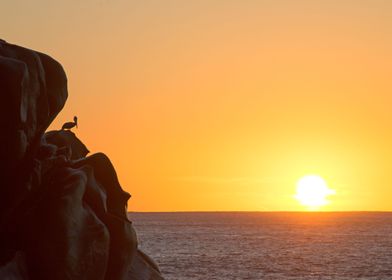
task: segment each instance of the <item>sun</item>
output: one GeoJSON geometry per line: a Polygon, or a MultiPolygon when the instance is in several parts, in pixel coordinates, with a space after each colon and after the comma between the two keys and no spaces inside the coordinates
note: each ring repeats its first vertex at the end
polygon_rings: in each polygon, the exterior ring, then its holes
{"type": "Polygon", "coordinates": [[[297,186],[296,193],[294,197],[304,206],[305,206],[310,210],[316,210],[325,205],[329,203],[327,197],[336,193],[334,190],[328,188],[327,184],[323,178],[317,175],[306,175],[297,182],[297,186]]]}

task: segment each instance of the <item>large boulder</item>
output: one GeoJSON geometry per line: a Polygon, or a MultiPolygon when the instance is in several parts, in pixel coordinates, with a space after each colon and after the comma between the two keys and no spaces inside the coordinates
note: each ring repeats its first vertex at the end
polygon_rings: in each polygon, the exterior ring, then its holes
{"type": "Polygon", "coordinates": [[[17,165],[24,164],[26,160],[31,160],[40,143],[42,135],[63,107],[68,96],[67,89],[67,81],[65,73],[61,65],[55,60],[44,54],[11,44],[1,40],[0,45],[0,124],[2,131],[0,140],[1,146],[0,155],[3,160],[1,168],[2,175],[6,175],[13,174],[17,165]]]}
{"type": "Polygon", "coordinates": [[[45,132],[49,125],[63,107],[67,98],[67,80],[64,70],[58,62],[44,54],[0,41],[0,123],[2,131],[0,138],[0,225],[0,279],[105,279],[109,280],[136,279],[163,279],[156,264],[138,249],[136,234],[126,214],[126,206],[130,195],[122,189],[113,166],[108,157],[101,153],[88,156],[89,150],[71,131],[64,130],[45,132]]]}

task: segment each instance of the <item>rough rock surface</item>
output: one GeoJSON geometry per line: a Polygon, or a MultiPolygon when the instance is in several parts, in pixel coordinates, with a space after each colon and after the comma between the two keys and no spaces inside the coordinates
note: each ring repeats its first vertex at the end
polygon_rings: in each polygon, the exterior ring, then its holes
{"type": "Polygon", "coordinates": [[[130,195],[122,190],[114,168],[109,159],[102,153],[86,156],[89,152],[85,145],[70,131],[64,130],[45,132],[49,125],[64,106],[67,98],[67,81],[65,73],[61,65],[49,56],[0,40],[0,159],[0,279],[106,279],[110,280],[135,279],[163,279],[156,264],[137,248],[137,238],[133,227],[126,215],[126,205],[130,195]]]}

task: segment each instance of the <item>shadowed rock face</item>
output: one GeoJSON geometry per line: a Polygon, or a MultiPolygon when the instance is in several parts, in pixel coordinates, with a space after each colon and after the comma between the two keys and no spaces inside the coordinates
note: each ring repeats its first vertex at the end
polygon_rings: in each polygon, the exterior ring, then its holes
{"type": "Polygon", "coordinates": [[[52,144],[58,147],[66,149],[65,153],[68,153],[68,157],[72,160],[75,160],[83,158],[90,152],[85,145],[77,138],[75,134],[68,130],[61,130],[59,131],[51,131],[44,134],[44,139],[47,143],[52,144]]]}
{"type": "Polygon", "coordinates": [[[67,81],[65,73],[61,65],[47,55],[7,43],[0,39],[0,123],[2,131],[0,135],[0,247],[0,279],[162,279],[157,266],[145,255],[137,249],[137,238],[131,223],[126,217],[126,205],[130,195],[122,190],[114,168],[109,159],[102,153],[86,156],[89,152],[86,146],[70,131],[65,130],[45,132],[49,125],[64,106],[67,96],[67,81]]]}

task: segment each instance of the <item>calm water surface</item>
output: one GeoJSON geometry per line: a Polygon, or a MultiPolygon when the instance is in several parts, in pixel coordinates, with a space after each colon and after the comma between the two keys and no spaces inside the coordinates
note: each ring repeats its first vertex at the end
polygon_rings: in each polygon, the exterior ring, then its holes
{"type": "Polygon", "coordinates": [[[392,279],[392,213],[129,213],[137,232],[141,248],[158,263],[166,279],[310,279],[392,279]]]}

